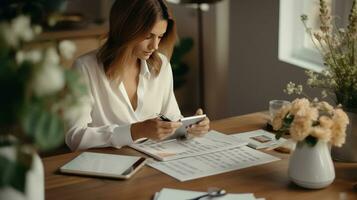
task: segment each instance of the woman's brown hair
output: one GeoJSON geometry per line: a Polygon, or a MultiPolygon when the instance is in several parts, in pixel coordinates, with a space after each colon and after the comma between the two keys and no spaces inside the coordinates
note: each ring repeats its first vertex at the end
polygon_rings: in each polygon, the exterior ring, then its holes
{"type": "MultiPolygon", "coordinates": [[[[109,23],[109,30],[106,41],[97,53],[97,59],[103,64],[104,70],[108,78],[112,80],[119,79],[125,69],[125,65],[128,59],[130,59],[132,55],[134,45],[143,40],[153,27],[158,20],[167,20],[167,29],[160,42],[158,51],[166,56],[170,60],[175,42],[176,38],[176,28],[175,23],[164,1],[165,0],[116,0],[111,9],[109,23]],[[115,61],[115,66],[113,65],[115,61]]],[[[160,70],[162,62],[156,50],[147,61],[151,72],[157,74],[160,70]]]]}

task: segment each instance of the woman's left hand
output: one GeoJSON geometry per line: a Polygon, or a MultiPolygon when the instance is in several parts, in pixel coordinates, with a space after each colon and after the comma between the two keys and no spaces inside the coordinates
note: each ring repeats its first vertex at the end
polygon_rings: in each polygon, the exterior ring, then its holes
{"type": "MultiPolygon", "coordinates": [[[[195,137],[197,136],[200,137],[204,136],[209,130],[210,126],[210,121],[208,117],[205,117],[202,121],[197,124],[191,125],[187,130],[188,134],[195,137]]],[[[203,114],[203,110],[201,108],[196,111],[196,115],[201,115],[203,114]]]]}

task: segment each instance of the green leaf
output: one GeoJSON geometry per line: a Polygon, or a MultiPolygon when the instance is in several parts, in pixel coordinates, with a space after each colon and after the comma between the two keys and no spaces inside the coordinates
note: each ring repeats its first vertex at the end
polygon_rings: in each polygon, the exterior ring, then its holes
{"type": "Polygon", "coordinates": [[[26,174],[29,169],[24,165],[20,162],[15,162],[8,159],[0,155],[0,188],[4,188],[4,187],[8,186],[12,187],[17,190],[24,193],[25,191],[26,174]]]}
{"type": "Polygon", "coordinates": [[[77,71],[72,69],[68,69],[70,70],[66,70],[65,73],[66,81],[68,89],[71,91],[70,93],[80,96],[87,94],[87,87],[83,79],[77,71]]]}
{"type": "Polygon", "coordinates": [[[45,150],[49,150],[57,147],[64,143],[64,128],[62,120],[55,114],[53,113],[43,113],[42,117],[46,117],[43,124],[39,124],[38,128],[35,134],[35,142],[40,148],[41,149],[45,150]]]}
{"type": "Polygon", "coordinates": [[[177,63],[181,62],[182,57],[188,52],[192,49],[193,45],[193,39],[191,38],[181,38],[178,43],[175,45],[173,53],[171,60],[171,63],[177,63]]]}
{"type": "Polygon", "coordinates": [[[187,80],[183,77],[188,73],[189,69],[189,66],[182,61],[184,55],[192,49],[193,45],[193,39],[191,38],[182,38],[175,46],[171,60],[171,64],[173,73],[174,83],[174,89],[176,89],[182,86],[186,81],[187,80]]]}
{"type": "Polygon", "coordinates": [[[31,106],[27,105],[29,106],[26,107],[22,121],[22,126],[24,131],[26,135],[32,138],[34,137],[36,131],[36,127],[37,127],[39,122],[38,122],[41,117],[41,110],[39,106],[40,105],[34,104],[31,106]]]}
{"type": "Polygon", "coordinates": [[[312,126],[315,127],[320,125],[320,122],[318,121],[313,121],[312,126]]]}
{"type": "Polygon", "coordinates": [[[284,132],[280,131],[278,131],[275,136],[276,140],[279,140],[284,134],[284,132]]]}
{"type": "Polygon", "coordinates": [[[293,122],[294,118],[294,115],[290,115],[289,113],[284,117],[283,121],[283,125],[286,126],[291,126],[289,125],[293,122]]]}
{"type": "Polygon", "coordinates": [[[3,137],[0,137],[0,149],[2,147],[6,147],[11,146],[18,143],[17,141],[11,141],[7,139],[3,139],[7,136],[3,137]]]}
{"type": "Polygon", "coordinates": [[[176,79],[178,78],[174,79],[174,89],[176,89],[182,87],[186,81],[182,79],[176,79]]]}
{"type": "Polygon", "coordinates": [[[30,108],[28,108],[25,116],[23,119],[23,127],[25,132],[34,142],[39,149],[46,151],[57,147],[64,143],[64,125],[62,121],[58,115],[54,113],[49,112],[43,109],[40,104],[35,104],[30,108]]]}
{"type": "Polygon", "coordinates": [[[179,43],[178,48],[179,48],[181,52],[185,53],[191,50],[193,46],[193,39],[191,38],[185,37],[187,38],[182,38],[179,43]]]}
{"type": "Polygon", "coordinates": [[[314,147],[318,141],[319,140],[315,137],[309,135],[309,137],[308,135],[305,139],[305,141],[309,146],[314,147]]]}
{"type": "Polygon", "coordinates": [[[182,63],[182,64],[178,66],[177,65],[173,65],[178,67],[173,68],[173,72],[174,78],[179,76],[183,76],[188,73],[189,68],[187,64],[182,63]]]}

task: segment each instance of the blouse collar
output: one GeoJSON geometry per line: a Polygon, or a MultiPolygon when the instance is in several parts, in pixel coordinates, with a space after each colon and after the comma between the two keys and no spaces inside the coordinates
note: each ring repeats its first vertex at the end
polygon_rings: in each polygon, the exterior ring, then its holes
{"type": "Polygon", "coordinates": [[[147,78],[150,78],[151,74],[151,73],[147,64],[146,60],[141,60],[141,66],[140,75],[141,75],[147,78]]]}

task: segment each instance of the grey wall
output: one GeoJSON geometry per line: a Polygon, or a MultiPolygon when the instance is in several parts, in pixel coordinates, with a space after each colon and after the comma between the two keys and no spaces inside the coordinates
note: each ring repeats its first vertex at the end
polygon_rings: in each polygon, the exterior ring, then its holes
{"type": "Polygon", "coordinates": [[[184,86],[176,90],[175,91],[176,98],[180,107],[181,111],[185,116],[194,114],[195,110],[199,107],[198,102],[198,82],[197,78],[198,68],[198,61],[197,57],[198,53],[197,42],[198,41],[197,16],[195,9],[187,7],[183,5],[173,4],[168,4],[173,11],[175,18],[178,31],[178,38],[189,37],[194,40],[194,45],[192,50],[185,55],[184,60],[189,66],[189,70],[186,76],[186,82],[184,86]]]}
{"type": "Polygon", "coordinates": [[[285,94],[282,92],[289,80],[298,83],[304,83],[306,79],[303,69],[280,61],[278,59],[279,0],[230,0],[230,35],[229,84],[229,111],[225,117],[249,113],[263,110],[267,110],[269,100],[274,99],[291,99],[294,98],[285,94]]]}
{"type": "MultiPolygon", "coordinates": [[[[274,99],[284,99],[291,100],[298,96],[288,96],[283,91],[289,81],[305,85],[304,88],[312,97],[318,93],[305,86],[306,77],[303,69],[296,66],[285,63],[278,60],[278,41],[279,19],[279,0],[229,0],[229,20],[215,22],[217,14],[217,10],[215,6],[211,6],[209,11],[204,12],[204,36],[206,84],[206,112],[212,120],[259,111],[267,110],[269,100],[274,99]],[[217,23],[229,23],[228,69],[222,69],[224,72],[217,72],[222,66],[215,66],[211,63],[218,63],[212,54],[213,50],[217,45],[213,40],[216,34],[217,23]],[[217,88],[217,85],[225,85],[225,83],[217,83],[217,81],[222,81],[225,76],[228,87],[217,88]]],[[[185,58],[191,67],[186,86],[175,92],[181,109],[187,115],[193,112],[199,106],[198,102],[197,73],[197,46],[185,58]]],[[[195,10],[179,5],[171,4],[177,23],[179,36],[184,37],[188,36],[193,38],[197,42],[197,16],[195,10]]]]}
{"type": "MultiPolygon", "coordinates": [[[[215,69],[206,69],[206,93],[206,97],[215,99],[207,99],[208,114],[211,120],[249,113],[263,110],[267,110],[269,100],[274,99],[286,99],[291,100],[297,96],[288,96],[282,92],[288,82],[304,83],[306,79],[303,69],[280,61],[278,59],[279,0],[229,0],[229,20],[222,22],[213,21],[218,12],[214,7],[204,14],[205,46],[205,62],[212,63],[220,63],[212,60],[212,55],[207,55],[207,52],[212,52],[211,48],[215,48],[218,44],[212,45],[212,39],[218,30],[211,30],[220,27],[213,23],[229,23],[229,53],[228,68],[224,70],[225,75],[216,71],[221,67],[219,66],[215,69]],[[226,76],[227,87],[217,89],[217,85],[226,85],[219,83],[216,84],[216,80],[223,80],[226,76]],[[217,74],[220,74],[219,79],[217,79],[217,74]],[[225,96],[222,96],[222,91],[224,91],[225,96]]],[[[193,114],[198,107],[197,56],[197,46],[195,46],[193,50],[185,57],[185,61],[189,64],[191,68],[187,78],[187,83],[184,88],[175,91],[176,96],[181,109],[185,115],[193,114]]],[[[195,10],[181,5],[170,4],[176,18],[178,29],[179,37],[192,37],[197,45],[197,17],[195,10]]],[[[89,7],[85,13],[91,13],[96,16],[105,16],[104,10],[108,10],[112,0],[99,1],[95,0],[91,0],[92,3],[86,3],[82,0],[77,0],[72,2],[72,6],[74,10],[79,8],[84,9],[83,4],[89,7]],[[101,10],[102,13],[96,13],[101,10]]],[[[318,93],[308,90],[308,93],[313,95],[318,93]]]]}
{"type": "MultiPolygon", "coordinates": [[[[283,62],[278,60],[278,41],[279,19],[279,0],[229,0],[229,20],[216,22],[217,10],[213,5],[210,10],[204,13],[204,34],[206,85],[206,111],[212,121],[213,120],[259,111],[267,110],[269,100],[274,99],[284,99],[291,100],[297,96],[287,96],[283,91],[289,81],[305,85],[304,88],[311,96],[318,94],[305,86],[306,77],[303,69],[283,62]],[[212,63],[219,63],[219,61],[215,61],[211,50],[217,46],[212,39],[216,36],[217,23],[229,23],[228,69],[222,69],[224,72],[217,72],[222,66],[213,66],[212,63]],[[225,76],[227,84],[217,83],[217,81],[223,81],[225,76]],[[229,85],[218,89],[217,85],[229,85]]],[[[176,92],[178,102],[185,115],[190,114],[198,107],[197,68],[197,48],[195,47],[186,58],[191,67],[187,85],[176,92]]],[[[188,8],[181,5],[177,5],[171,4],[177,20],[178,32],[181,37],[188,36],[193,38],[197,42],[197,16],[193,9],[188,8]]]]}

